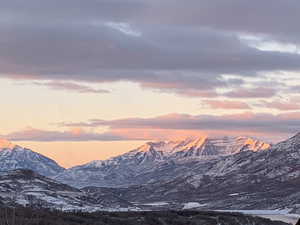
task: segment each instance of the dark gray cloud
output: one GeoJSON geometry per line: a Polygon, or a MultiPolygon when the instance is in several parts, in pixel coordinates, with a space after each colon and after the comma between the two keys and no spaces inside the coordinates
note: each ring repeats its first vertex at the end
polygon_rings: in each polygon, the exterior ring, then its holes
{"type": "Polygon", "coordinates": [[[36,0],[12,0],[1,3],[0,16],[0,74],[7,77],[28,79],[99,82],[129,81],[136,82],[145,87],[170,91],[189,96],[217,96],[215,88],[235,88],[239,83],[243,83],[242,77],[262,76],[263,72],[288,71],[298,71],[300,67],[300,55],[296,54],[273,51],[262,51],[250,46],[239,38],[239,33],[249,33],[253,35],[264,35],[264,38],[284,39],[291,41],[297,37],[298,32],[296,24],[300,3],[291,0],[269,3],[256,0],[252,1],[231,0],[224,2],[190,0],[188,4],[181,1],[133,0],[92,0],[84,2],[80,0],[56,0],[42,3],[36,0]],[[239,82],[224,80],[222,74],[233,74],[240,75],[239,82]]]}
{"type": "Polygon", "coordinates": [[[19,0],[8,1],[2,2],[0,11],[2,16],[2,20],[9,20],[18,23],[67,23],[86,23],[86,21],[109,20],[126,22],[133,18],[137,18],[147,7],[146,1],[132,0],[92,0],[84,2],[81,0],[56,0],[44,2],[43,3],[37,0],[31,0],[27,1],[19,0]],[[35,20],[38,17],[39,21],[35,20]]]}
{"type": "Polygon", "coordinates": [[[153,1],[152,8],[147,11],[148,13],[146,18],[148,22],[158,23],[177,24],[198,26],[211,27],[222,30],[224,30],[255,35],[262,35],[266,38],[282,41],[298,43],[299,45],[300,37],[299,39],[300,30],[298,27],[298,22],[300,18],[299,12],[300,8],[300,2],[296,0],[280,0],[271,2],[258,0],[248,1],[237,0],[217,1],[203,0],[205,1],[191,0],[187,3],[179,0],[167,0],[159,3],[159,1],[153,1]],[[156,17],[151,17],[152,11],[156,11],[156,17]]]}

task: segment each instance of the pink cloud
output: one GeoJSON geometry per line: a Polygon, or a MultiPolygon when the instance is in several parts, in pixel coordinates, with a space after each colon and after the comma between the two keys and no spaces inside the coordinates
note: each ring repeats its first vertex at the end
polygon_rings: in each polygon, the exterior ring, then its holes
{"type": "Polygon", "coordinates": [[[205,100],[204,103],[205,104],[209,106],[210,108],[215,109],[250,109],[250,107],[247,103],[239,101],[220,100],[219,100],[205,100]]]}
{"type": "Polygon", "coordinates": [[[103,133],[87,132],[81,128],[72,128],[71,130],[63,131],[53,131],[30,128],[27,129],[10,133],[5,135],[0,135],[0,138],[7,139],[13,141],[37,141],[42,142],[65,141],[109,141],[126,140],[126,138],[117,135],[112,133],[103,133]]]}
{"type": "Polygon", "coordinates": [[[259,87],[257,88],[243,88],[232,90],[234,91],[227,92],[223,95],[225,96],[233,98],[267,98],[272,97],[276,95],[278,91],[277,90],[272,88],[259,87]]]}
{"type": "Polygon", "coordinates": [[[274,101],[262,101],[262,103],[265,107],[270,108],[277,109],[283,111],[296,110],[300,110],[300,104],[299,104],[296,102],[292,102],[288,101],[290,102],[274,101]]]}
{"type": "Polygon", "coordinates": [[[223,136],[236,135],[245,135],[269,137],[274,140],[278,140],[291,135],[300,131],[300,113],[296,114],[286,113],[276,115],[268,113],[261,113],[245,112],[245,113],[222,115],[218,116],[206,115],[171,114],[152,118],[128,118],[116,120],[100,120],[94,119],[87,122],[77,123],[62,123],[61,126],[70,127],[74,127],[78,126],[83,127],[100,127],[104,126],[109,128],[111,133],[130,139],[149,139],[170,136],[185,135],[198,133],[202,134],[223,136]]]}

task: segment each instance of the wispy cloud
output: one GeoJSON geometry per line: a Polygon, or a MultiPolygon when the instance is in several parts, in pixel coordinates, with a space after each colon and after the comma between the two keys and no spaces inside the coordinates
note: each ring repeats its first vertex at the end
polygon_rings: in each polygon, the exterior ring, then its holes
{"type": "Polygon", "coordinates": [[[150,118],[128,118],[116,120],[104,120],[94,119],[86,122],[74,123],[69,123],[65,122],[57,125],[68,129],[64,131],[46,130],[30,128],[23,130],[1,135],[0,138],[8,139],[14,141],[36,141],[40,142],[69,141],[110,141],[133,140],[143,140],[166,139],[176,137],[181,137],[193,135],[226,136],[238,136],[242,135],[255,136],[259,136],[273,141],[277,141],[289,136],[300,131],[300,113],[284,113],[276,115],[266,113],[264,114],[249,113],[232,114],[219,116],[205,115],[171,114],[150,118]],[[101,133],[90,131],[98,127],[108,127],[107,131],[101,133]]]}
{"type": "Polygon", "coordinates": [[[275,109],[283,111],[300,110],[300,104],[298,102],[284,101],[280,101],[277,100],[273,101],[261,101],[261,103],[264,107],[272,109],[275,109]]]}
{"type": "Polygon", "coordinates": [[[38,129],[30,128],[23,130],[19,131],[10,133],[5,135],[0,135],[0,139],[1,138],[7,139],[13,141],[32,141],[45,142],[68,141],[115,141],[126,140],[126,138],[115,134],[107,133],[101,133],[87,132],[82,129],[76,128],[71,129],[73,130],[67,131],[53,131],[38,129]]]}
{"type": "Polygon", "coordinates": [[[239,101],[221,100],[204,100],[203,103],[208,106],[212,108],[213,109],[250,109],[251,107],[247,103],[239,101]]]}
{"type": "Polygon", "coordinates": [[[55,81],[45,82],[39,82],[35,81],[37,82],[33,82],[34,85],[43,86],[56,90],[67,90],[76,92],[81,93],[92,93],[99,94],[110,93],[110,91],[102,89],[96,89],[89,86],[72,82],[55,81]]]}
{"type": "Polygon", "coordinates": [[[234,90],[224,93],[224,96],[232,98],[269,98],[273,97],[277,94],[277,90],[274,88],[256,87],[258,88],[238,88],[234,90]]]}
{"type": "Polygon", "coordinates": [[[75,123],[61,123],[60,126],[67,127],[98,127],[105,126],[110,128],[110,132],[115,133],[130,134],[135,133],[135,138],[144,137],[143,133],[152,133],[153,137],[157,131],[164,131],[156,133],[162,135],[167,136],[172,134],[172,132],[184,131],[184,133],[194,132],[225,136],[230,134],[235,135],[262,135],[270,137],[273,139],[279,139],[283,136],[288,136],[300,131],[300,113],[284,113],[276,115],[265,113],[252,113],[231,114],[218,116],[206,115],[199,115],[197,116],[185,114],[171,114],[158,117],[148,118],[131,118],[115,120],[100,120],[94,119],[87,122],[75,123]]]}

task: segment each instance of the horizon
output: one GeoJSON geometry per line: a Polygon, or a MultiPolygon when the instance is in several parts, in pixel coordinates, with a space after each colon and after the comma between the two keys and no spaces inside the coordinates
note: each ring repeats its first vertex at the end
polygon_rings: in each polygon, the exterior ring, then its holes
{"type": "Polygon", "coordinates": [[[224,2],[190,0],[187,4],[179,1],[131,0],[100,1],[59,0],[48,1],[41,4],[36,0],[12,0],[3,2],[0,11],[0,86],[1,96],[0,139],[9,139],[56,159],[63,165],[69,167],[78,163],[89,162],[92,158],[105,159],[123,153],[148,140],[165,139],[196,135],[223,136],[248,136],[273,142],[285,139],[300,131],[300,42],[298,28],[300,2],[291,0],[271,2],[231,0],[224,2]]]}

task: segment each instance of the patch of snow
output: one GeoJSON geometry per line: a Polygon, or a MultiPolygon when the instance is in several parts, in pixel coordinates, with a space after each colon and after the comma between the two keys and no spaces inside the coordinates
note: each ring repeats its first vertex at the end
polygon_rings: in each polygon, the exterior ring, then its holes
{"type": "Polygon", "coordinates": [[[231,193],[233,194],[229,194],[229,196],[237,196],[241,194],[239,193],[231,193]]]}
{"type": "Polygon", "coordinates": [[[270,219],[274,221],[281,221],[292,224],[296,224],[298,220],[299,218],[300,220],[300,215],[298,214],[282,214],[278,215],[257,215],[260,217],[266,218],[270,219]]]}
{"type": "Polygon", "coordinates": [[[276,209],[274,210],[216,210],[214,211],[225,212],[235,212],[247,214],[252,215],[283,215],[287,214],[292,210],[290,209],[276,209]]]}
{"type": "Polygon", "coordinates": [[[205,204],[201,204],[197,202],[187,202],[189,203],[184,203],[184,205],[182,209],[184,210],[185,209],[190,209],[202,207],[207,205],[205,204]]]}
{"type": "Polygon", "coordinates": [[[150,206],[164,206],[170,204],[166,202],[154,202],[152,203],[146,203],[141,205],[150,206]]]}
{"type": "Polygon", "coordinates": [[[300,214],[290,214],[291,209],[276,209],[274,210],[216,210],[214,211],[225,212],[236,212],[250,215],[257,216],[270,219],[273,220],[282,221],[287,223],[296,224],[296,223],[300,218],[300,214]]]}

